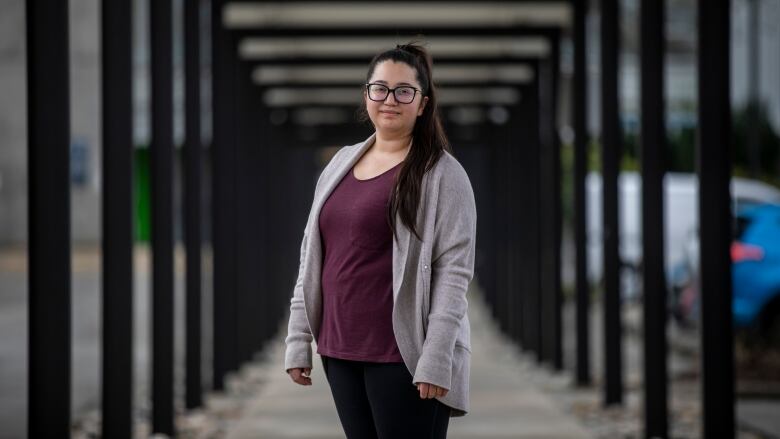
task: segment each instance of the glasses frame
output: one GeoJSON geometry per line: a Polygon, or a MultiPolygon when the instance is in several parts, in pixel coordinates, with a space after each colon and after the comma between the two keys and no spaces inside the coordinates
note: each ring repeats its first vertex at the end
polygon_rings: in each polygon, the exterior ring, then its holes
{"type": "Polygon", "coordinates": [[[418,91],[422,96],[422,90],[412,86],[408,85],[403,85],[393,88],[391,88],[384,84],[380,83],[366,83],[365,86],[367,97],[371,100],[375,102],[385,102],[391,93],[392,93],[396,102],[406,105],[411,104],[415,99],[418,91]],[[371,98],[369,87],[373,85],[378,85],[386,88],[387,92],[386,96],[382,99],[379,100],[371,98]],[[397,95],[395,95],[395,90],[400,88],[410,88],[414,90],[412,98],[409,102],[403,102],[398,99],[397,95]]]}

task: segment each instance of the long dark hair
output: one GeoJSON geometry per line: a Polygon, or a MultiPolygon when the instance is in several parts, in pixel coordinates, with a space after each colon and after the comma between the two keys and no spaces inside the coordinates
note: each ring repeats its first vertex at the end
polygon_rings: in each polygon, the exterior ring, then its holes
{"type": "MultiPolygon", "coordinates": [[[[403,62],[415,70],[417,80],[421,86],[423,97],[429,97],[422,114],[417,118],[412,133],[412,145],[399,171],[390,196],[390,204],[386,217],[396,240],[395,217],[400,210],[400,219],[415,235],[418,239],[422,240],[416,226],[416,215],[420,200],[421,184],[424,174],[434,166],[445,150],[451,153],[451,149],[440,120],[437,103],[437,95],[432,76],[432,60],[425,48],[415,42],[411,42],[380,53],[373,58],[369,65],[365,82],[369,82],[377,65],[385,61],[403,62]]],[[[359,112],[359,120],[370,121],[363,99],[359,112]]]]}

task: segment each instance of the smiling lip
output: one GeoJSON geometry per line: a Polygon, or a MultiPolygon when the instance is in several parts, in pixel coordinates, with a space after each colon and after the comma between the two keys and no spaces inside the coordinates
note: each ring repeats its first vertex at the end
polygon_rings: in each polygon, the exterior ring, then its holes
{"type": "Polygon", "coordinates": [[[397,115],[401,113],[389,111],[380,111],[380,113],[395,115],[397,115]]]}

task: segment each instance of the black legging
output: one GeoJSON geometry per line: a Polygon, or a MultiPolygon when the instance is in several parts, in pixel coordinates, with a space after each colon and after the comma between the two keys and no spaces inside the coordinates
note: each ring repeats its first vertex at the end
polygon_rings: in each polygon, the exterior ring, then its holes
{"type": "Polygon", "coordinates": [[[331,357],[321,356],[324,370],[331,389],[342,426],[348,439],[368,439],[372,438],[385,439],[435,439],[446,438],[451,408],[435,399],[421,399],[417,388],[412,382],[412,377],[403,362],[379,363],[345,360],[331,357]]]}

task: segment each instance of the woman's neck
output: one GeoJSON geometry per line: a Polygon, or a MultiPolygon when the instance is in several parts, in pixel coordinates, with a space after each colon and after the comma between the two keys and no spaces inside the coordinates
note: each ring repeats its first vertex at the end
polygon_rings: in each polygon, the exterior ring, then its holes
{"type": "Polygon", "coordinates": [[[372,148],[378,153],[391,155],[403,153],[409,148],[412,139],[411,134],[402,136],[383,136],[381,133],[377,132],[374,143],[372,148]]]}

